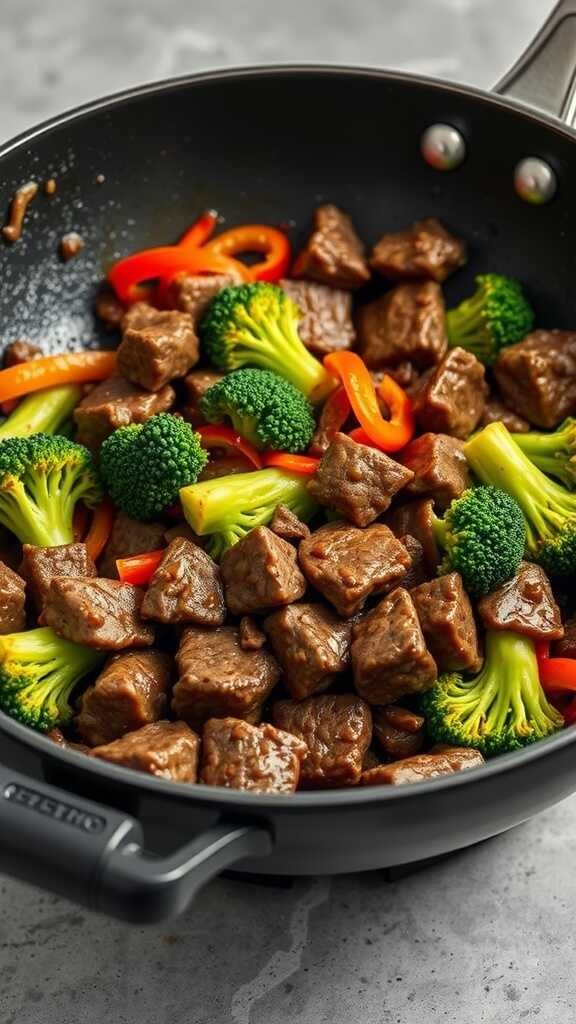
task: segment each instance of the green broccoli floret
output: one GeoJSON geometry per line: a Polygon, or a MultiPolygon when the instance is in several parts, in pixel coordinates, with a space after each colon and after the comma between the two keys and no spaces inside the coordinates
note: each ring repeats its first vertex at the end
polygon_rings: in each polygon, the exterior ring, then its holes
{"type": "Polygon", "coordinates": [[[429,736],[435,742],[475,748],[488,757],[508,752],[535,742],[561,729],[564,723],[562,715],[549,704],[540,683],[534,644],[530,638],[511,632],[488,631],[486,635],[485,663],[479,674],[467,679],[455,672],[443,674],[420,700],[429,736]]]}
{"type": "Polygon", "coordinates": [[[221,423],[228,418],[239,433],[258,448],[268,448],[296,453],[306,450],[310,443],[315,429],[315,421],[311,404],[289,381],[270,371],[255,369],[242,369],[229,374],[208,389],[200,402],[200,410],[210,423],[221,423]]]}
{"type": "Polygon", "coordinates": [[[289,380],[294,386],[313,402],[321,402],[335,386],[335,380],[305,347],[298,334],[298,323],[302,314],[294,302],[280,287],[270,283],[259,282],[225,288],[214,297],[201,324],[201,336],[205,354],[216,367],[226,372],[249,366],[270,370],[289,380]]]}
{"type": "Polygon", "coordinates": [[[478,597],[488,593],[514,576],[523,557],[526,539],[526,528],[522,512],[517,502],[504,491],[494,486],[479,486],[467,490],[458,498],[453,500],[443,519],[434,518],[434,532],[438,543],[444,552],[444,558],[439,569],[440,574],[455,571],[461,574],[466,589],[472,596],[478,597]]]}
{"type": "Polygon", "coordinates": [[[79,681],[98,666],[105,657],[105,653],[59,638],[52,629],[43,627],[21,632],[0,636],[0,706],[4,712],[26,725],[44,731],[69,722],[73,713],[69,701],[72,690],[79,681]]]}
{"type": "Polygon", "coordinates": [[[144,423],[121,427],[104,440],[100,452],[100,469],[105,486],[113,501],[127,516],[144,521],[154,518],[177,499],[180,488],[195,482],[209,457],[201,445],[200,437],[185,420],[168,413],[159,413],[144,423]]]}
{"type": "Polygon", "coordinates": [[[185,517],[192,528],[200,536],[210,536],[209,551],[214,559],[219,559],[226,549],[238,542],[252,529],[269,523],[277,506],[281,504],[286,505],[303,521],[308,521],[317,509],[316,503],[308,491],[305,478],[298,474],[292,474],[276,468],[269,468],[252,472],[235,474],[203,481],[184,488],[179,493],[185,517]]]}
{"type": "Polygon", "coordinates": [[[36,433],[53,434],[60,433],[63,426],[82,397],[82,390],[77,385],[61,385],[32,393],[23,398],[16,408],[0,425],[0,438],[29,436],[36,433]]]}
{"type": "Polygon", "coordinates": [[[490,273],[476,276],[475,281],[477,288],[474,294],[461,302],[457,307],[447,311],[446,318],[447,333],[450,346],[459,346],[471,352],[485,365],[490,365],[495,361],[501,348],[519,341],[533,328],[534,313],[523,292],[522,287],[518,281],[500,274],[490,273]]]}
{"type": "Polygon", "coordinates": [[[527,536],[526,550],[530,558],[540,563],[550,576],[568,576],[576,572],[576,496],[541,472],[515,443],[513,437],[502,423],[492,423],[469,440],[464,447],[464,453],[473,471],[481,481],[501,488],[514,498],[522,510],[526,522],[527,536]]]}
{"type": "Polygon", "coordinates": [[[91,508],[101,500],[101,489],[90,452],[82,446],[64,437],[44,434],[36,434],[29,437],[12,437],[0,441],[0,523],[12,531],[21,542],[41,546],[61,545],[73,542],[73,516],[76,503],[81,500],[91,508]]]}
{"type": "Polygon", "coordinates": [[[531,431],[527,433],[517,433],[511,435],[513,440],[536,467],[549,476],[555,477],[570,490],[576,490],[576,419],[569,417],[553,432],[545,432],[531,431]]]}

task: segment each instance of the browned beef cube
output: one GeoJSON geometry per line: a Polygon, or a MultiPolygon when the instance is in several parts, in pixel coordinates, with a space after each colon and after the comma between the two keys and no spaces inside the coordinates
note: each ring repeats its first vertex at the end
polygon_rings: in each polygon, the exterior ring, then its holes
{"type": "Polygon", "coordinates": [[[567,416],[576,413],[576,332],[557,330],[537,330],[530,334],[521,342],[505,347],[501,352],[494,366],[495,375],[504,402],[516,413],[534,425],[546,428],[554,428],[567,416]]]}
{"type": "Polygon", "coordinates": [[[267,640],[266,636],[259,627],[256,621],[251,616],[243,616],[240,621],[239,626],[239,640],[242,650],[247,651],[253,651],[262,649],[265,645],[267,640]]]}
{"type": "Polygon", "coordinates": [[[349,216],[333,205],[327,204],[317,208],[314,215],[313,231],[306,245],[299,255],[293,267],[293,277],[312,279],[335,288],[356,289],[369,280],[370,274],[364,255],[364,247],[357,235],[349,216]]]}
{"type": "Polygon", "coordinates": [[[136,303],[123,318],[123,337],[117,352],[119,371],[131,382],[154,392],[159,391],[173,379],[185,376],[199,358],[199,345],[190,314],[170,310],[160,311],[147,307],[143,310],[145,303],[136,303]]]}
{"type": "Polygon", "coordinates": [[[349,403],[343,419],[342,410],[337,403],[327,401],[323,405],[317,418],[317,425],[309,449],[309,454],[320,457],[326,452],[338,432],[344,429],[350,415],[349,403]]]}
{"type": "Polygon", "coordinates": [[[363,607],[368,597],[386,592],[402,581],[410,564],[410,557],[406,549],[394,536],[390,529],[382,524],[373,524],[363,530],[342,522],[334,522],[321,527],[300,543],[299,550],[300,565],[307,579],[336,609],[344,617],[351,617],[363,607]]]}
{"type": "Polygon", "coordinates": [[[542,568],[534,563],[522,562],[515,577],[478,601],[478,611],[485,627],[490,630],[504,630],[524,634],[535,639],[554,640],[562,638],[564,631],[559,608],[556,602],[548,579],[542,568]]]}
{"type": "Polygon", "coordinates": [[[95,310],[96,315],[103,324],[106,330],[115,331],[120,328],[126,309],[111,288],[103,286],[96,297],[95,310]]]}
{"type": "Polygon", "coordinates": [[[200,546],[200,537],[192,531],[191,527],[185,522],[179,522],[164,531],[164,539],[169,544],[174,540],[180,538],[184,539],[195,545],[200,546]]]}
{"type": "Polygon", "coordinates": [[[197,325],[206,311],[212,299],[225,288],[243,283],[241,277],[237,273],[205,275],[190,275],[184,272],[176,276],[169,289],[168,303],[170,307],[190,315],[195,325],[197,325]]]}
{"type": "Polygon", "coordinates": [[[135,386],[121,376],[114,376],[97,385],[76,407],[73,414],[77,429],[76,440],[92,450],[97,450],[107,436],[117,429],[126,425],[143,423],[155,414],[167,411],[172,407],[175,396],[173,389],[169,385],[154,393],[150,393],[135,386]]]}
{"type": "Polygon", "coordinates": [[[172,707],[177,717],[196,727],[211,717],[223,717],[228,715],[254,722],[259,721],[262,705],[279,679],[280,670],[272,654],[266,650],[245,651],[241,646],[239,632],[235,627],[227,626],[214,629],[203,627],[189,627],[184,631],[176,658],[179,676],[173,692],[172,707]]]}
{"type": "Polygon", "coordinates": [[[154,626],[142,621],[140,614],[143,593],[140,588],[114,580],[98,578],[82,579],[67,577],[56,577],[52,581],[45,597],[43,610],[39,619],[40,624],[52,627],[59,636],[74,642],[102,650],[114,650],[151,645],[154,640],[154,626]]]}
{"type": "Polygon", "coordinates": [[[212,719],[204,725],[203,736],[201,780],[205,784],[266,793],[293,793],[298,785],[301,762],[306,752],[305,744],[296,737],[267,723],[257,727],[242,720],[230,717],[222,719],[212,719]]]}
{"type": "Polygon", "coordinates": [[[408,710],[392,705],[374,710],[374,735],[388,758],[395,760],[411,757],[419,753],[424,744],[425,734],[424,728],[425,722],[424,718],[408,710]]]}
{"type": "Polygon", "coordinates": [[[440,286],[432,282],[400,284],[383,296],[360,308],[357,315],[358,345],[360,354],[369,368],[379,369],[408,361],[422,368],[436,364],[441,360],[447,348],[444,303],[440,286]]]}
{"type": "Polygon", "coordinates": [[[406,360],[396,365],[385,367],[378,370],[371,370],[370,374],[375,385],[378,386],[385,375],[389,376],[409,394],[411,394],[417,383],[420,377],[420,373],[418,369],[412,362],[406,360]]]}
{"type": "Polygon", "coordinates": [[[162,523],[150,522],[144,523],[127,516],[120,511],[115,519],[111,535],[99,564],[99,576],[109,577],[114,579],[118,578],[116,559],[125,558],[164,547],[165,535],[165,527],[162,523]]]}
{"type": "Polygon", "coordinates": [[[97,576],[97,569],[84,543],[73,543],[51,547],[40,547],[23,544],[23,555],[20,571],[23,578],[27,581],[31,595],[37,610],[41,612],[52,578],[59,576],[88,578],[97,576]]]}
{"type": "Polygon", "coordinates": [[[24,630],[26,626],[25,601],[25,582],[21,577],[4,563],[0,561],[0,636],[24,630]]]}
{"type": "Polygon", "coordinates": [[[475,356],[457,346],[450,350],[440,364],[421,379],[414,396],[414,409],[417,421],[422,430],[448,434],[465,440],[475,430],[483,413],[488,389],[485,380],[485,369],[475,356]]]}
{"type": "Polygon", "coordinates": [[[205,418],[200,411],[199,404],[201,399],[210,387],[222,379],[223,375],[212,371],[204,370],[194,370],[185,377],[183,382],[186,396],[186,404],[182,410],[184,418],[194,426],[197,426],[205,422],[205,418]]]}
{"type": "Polygon", "coordinates": [[[307,348],[320,357],[334,351],[350,349],[355,342],[355,331],[352,320],[352,297],[349,291],[307,281],[284,280],[278,281],[281,288],[293,299],[303,315],[298,325],[298,333],[307,348]]]}
{"type": "Polygon", "coordinates": [[[192,783],[197,781],[200,739],[184,722],[159,721],[149,724],[108,744],[96,747],[91,750],[91,756],[131,769],[174,781],[192,783]]]}
{"type": "Polygon", "coordinates": [[[275,510],[269,529],[278,536],[286,540],[299,540],[309,536],[311,532],[305,523],[301,522],[292,510],[284,505],[278,505],[275,510]]]}
{"type": "Polygon", "coordinates": [[[554,642],[551,649],[552,656],[557,657],[576,658],[576,615],[564,621],[564,634],[563,638],[554,642]]]}
{"type": "Polygon", "coordinates": [[[410,592],[427,645],[437,664],[439,671],[478,671],[482,661],[472,606],[463,586],[459,573],[453,572],[421,584],[410,592]]]}
{"type": "Polygon", "coordinates": [[[369,706],[354,694],[330,695],[310,697],[300,702],[287,700],[276,702],[273,707],[273,721],[276,726],[296,736],[306,744],[307,752],[301,766],[300,784],[304,788],[332,788],[355,785],[359,781],[362,771],[363,761],[372,737],[372,716],[369,706]]]}
{"type": "Polygon", "coordinates": [[[483,427],[495,422],[500,422],[504,424],[510,433],[522,433],[530,431],[530,425],[529,421],[518,415],[509,408],[497,397],[492,396],[487,399],[485,406],[484,411],[479,423],[479,427],[483,427]]]}
{"type": "Polygon", "coordinates": [[[4,357],[3,361],[5,369],[16,366],[41,357],[44,355],[42,349],[35,345],[23,339],[19,339],[7,345],[4,351],[4,357]]]}
{"type": "Polygon", "coordinates": [[[284,682],[291,696],[298,700],[327,689],[339,675],[347,671],[350,661],[351,624],[344,621],[323,604],[292,604],[268,616],[264,623],[264,627],[283,672],[284,682]]]}
{"type": "Polygon", "coordinates": [[[242,540],[226,551],[221,560],[221,570],[225,593],[226,604],[233,615],[263,613],[276,607],[288,604],[302,597],[306,589],[306,582],[297,564],[297,555],[294,547],[265,527],[259,527],[250,531],[242,540]]]}
{"type": "Polygon", "coordinates": [[[91,746],[97,746],[111,742],[127,733],[163,718],[167,707],[167,694],[171,672],[171,657],[158,651],[142,651],[132,651],[110,657],[94,684],[87,689],[81,697],[79,714],[76,719],[76,726],[83,739],[91,746]]]}
{"type": "Polygon", "coordinates": [[[396,701],[405,696],[422,692],[430,688],[437,677],[437,669],[433,658],[427,649],[415,607],[409,592],[398,587],[353,627],[353,639],[351,652],[355,687],[358,693],[370,703],[380,705],[396,701]]]}
{"type": "Polygon", "coordinates": [[[462,442],[456,438],[444,434],[426,433],[416,438],[403,449],[399,457],[403,465],[413,472],[414,478],[407,484],[406,492],[418,496],[430,496],[440,509],[445,509],[469,487],[471,482],[467,461],[464,455],[462,442]]]}
{"type": "Polygon", "coordinates": [[[388,513],[386,520],[396,537],[401,540],[407,535],[411,535],[419,541],[423,549],[425,564],[429,572],[434,572],[440,560],[440,555],[434,532],[434,511],[432,499],[419,499],[393,509],[388,513]]]}
{"type": "Polygon", "coordinates": [[[422,781],[439,776],[452,774],[458,771],[481,766],[485,762],[479,751],[466,748],[445,748],[442,752],[422,754],[389,764],[383,764],[363,773],[361,780],[362,785],[397,785],[422,781]]]}
{"type": "Polygon", "coordinates": [[[423,546],[419,540],[408,533],[399,537],[399,539],[409,553],[411,560],[411,564],[402,582],[404,588],[410,590],[429,578],[423,546]]]}
{"type": "Polygon", "coordinates": [[[90,754],[90,748],[87,744],[73,742],[67,739],[59,728],[54,728],[45,734],[45,736],[58,746],[64,749],[72,750],[81,753],[86,754],[90,754]]]}
{"type": "Polygon", "coordinates": [[[165,623],[194,623],[213,626],[222,625],[226,616],[226,609],[218,566],[202,548],[182,537],[171,541],[164,553],[162,560],[153,575],[143,600],[141,610],[142,618],[165,623]]]}
{"type": "Polygon", "coordinates": [[[397,232],[384,234],[374,247],[369,264],[384,277],[392,279],[429,277],[438,282],[442,282],[456,269],[466,262],[466,248],[464,243],[450,234],[436,218],[428,218],[414,223],[410,228],[397,232]]]}
{"type": "Polygon", "coordinates": [[[395,494],[413,480],[412,472],[381,451],[355,441],[343,433],[338,433],[322,458],[316,472],[308,484],[309,491],[319,503],[333,509],[358,527],[367,526],[388,509],[395,494]]]}

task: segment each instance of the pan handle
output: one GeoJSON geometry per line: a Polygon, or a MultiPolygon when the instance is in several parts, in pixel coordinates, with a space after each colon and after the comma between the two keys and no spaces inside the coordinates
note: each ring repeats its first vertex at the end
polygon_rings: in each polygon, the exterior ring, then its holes
{"type": "Polygon", "coordinates": [[[560,0],[541,29],[511,69],[493,88],[496,93],[522,102],[559,118],[572,127],[576,119],[576,0],[560,0]]]}
{"type": "Polygon", "coordinates": [[[132,816],[44,783],[33,780],[0,765],[0,870],[12,876],[71,899],[87,907],[133,923],[153,923],[176,916],[184,910],[203,884],[241,859],[266,856],[272,850],[272,839],[267,829],[261,825],[221,821],[167,856],[156,857],[144,850],[141,824],[132,816]]]}

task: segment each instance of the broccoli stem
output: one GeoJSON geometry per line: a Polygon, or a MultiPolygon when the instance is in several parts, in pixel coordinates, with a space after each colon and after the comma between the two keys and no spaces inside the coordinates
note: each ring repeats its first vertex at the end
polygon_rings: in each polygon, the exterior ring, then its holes
{"type": "Polygon", "coordinates": [[[63,385],[45,389],[26,396],[17,407],[0,426],[0,440],[7,437],[28,436],[37,433],[54,434],[68,418],[82,397],[81,389],[75,385],[63,385]]]}
{"type": "Polygon", "coordinates": [[[251,346],[245,350],[240,343],[236,349],[245,365],[255,364],[254,353],[258,354],[257,365],[274,372],[279,372],[314,403],[322,402],[336,386],[337,382],[317,359],[305,348],[298,334],[297,325],[290,311],[290,306],[286,304],[279,319],[273,316],[262,317],[261,323],[245,313],[245,322],[251,333],[251,346]]]}
{"type": "Polygon", "coordinates": [[[536,467],[546,474],[557,478],[569,489],[576,489],[576,420],[569,418],[555,431],[546,433],[535,431],[513,434],[512,439],[536,467]]]}
{"type": "Polygon", "coordinates": [[[453,347],[461,344],[471,338],[475,338],[484,329],[483,318],[485,299],[484,294],[479,288],[473,295],[463,301],[456,307],[448,311],[446,315],[446,323],[449,345],[453,347]]]}

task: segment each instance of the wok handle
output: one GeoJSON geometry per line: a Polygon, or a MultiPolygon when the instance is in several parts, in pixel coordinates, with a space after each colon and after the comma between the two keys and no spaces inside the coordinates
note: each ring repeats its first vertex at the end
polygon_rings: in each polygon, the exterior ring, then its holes
{"type": "Polygon", "coordinates": [[[272,849],[271,835],[266,828],[255,824],[220,822],[167,856],[157,857],[144,851],[141,825],[134,817],[45,783],[38,782],[0,765],[0,870],[14,877],[71,899],[87,907],[133,923],[153,923],[175,916],[184,910],[204,883],[242,858],[266,856],[272,849]]]}
{"type": "Polygon", "coordinates": [[[536,36],[511,69],[493,88],[496,93],[522,102],[557,117],[572,127],[576,118],[576,0],[560,0],[536,36]]]}

